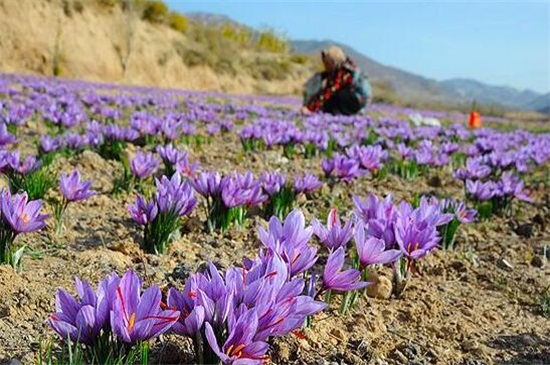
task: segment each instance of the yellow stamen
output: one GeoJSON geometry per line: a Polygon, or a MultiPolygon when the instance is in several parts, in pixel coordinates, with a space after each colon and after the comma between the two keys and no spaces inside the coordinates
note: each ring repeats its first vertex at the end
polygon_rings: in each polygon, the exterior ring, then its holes
{"type": "Polygon", "coordinates": [[[231,344],[227,350],[226,349],[226,354],[230,356],[231,354],[231,352],[234,346],[232,345],[231,344]]]}
{"type": "MultiPolygon", "coordinates": [[[[246,346],[243,344],[241,344],[236,347],[229,353],[231,357],[232,356],[237,356],[235,357],[240,358],[242,355],[242,349],[246,346]]],[[[231,345],[230,349],[232,347],[231,345]]]]}
{"type": "Polygon", "coordinates": [[[28,214],[27,213],[23,213],[22,218],[23,221],[26,225],[30,220],[30,218],[28,214]]]}
{"type": "Polygon", "coordinates": [[[130,317],[128,324],[128,330],[132,330],[135,324],[135,311],[130,317]]]}

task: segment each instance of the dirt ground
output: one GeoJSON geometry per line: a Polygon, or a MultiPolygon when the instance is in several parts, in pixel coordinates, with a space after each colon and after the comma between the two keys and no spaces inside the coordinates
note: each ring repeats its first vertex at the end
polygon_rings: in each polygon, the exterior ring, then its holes
{"type": "MultiPolygon", "coordinates": [[[[315,317],[312,326],[303,331],[304,336],[289,336],[273,341],[270,355],[274,364],[550,364],[550,323],[541,310],[541,298],[549,283],[550,267],[543,256],[543,248],[550,243],[550,217],[548,188],[543,183],[534,188],[535,204],[517,204],[515,217],[510,219],[495,218],[490,221],[460,227],[456,252],[435,251],[419,264],[419,273],[414,277],[402,298],[379,299],[364,297],[355,311],[345,316],[338,315],[336,303],[327,311],[315,317]]],[[[56,159],[55,169],[67,172],[77,167],[100,194],[90,200],[69,206],[65,219],[65,230],[55,239],[52,224],[45,231],[20,238],[28,247],[22,274],[6,266],[0,266],[0,360],[18,359],[25,364],[36,362],[40,346],[56,334],[47,327],[46,318],[54,309],[55,288],[66,288],[74,294],[73,277],[78,276],[94,283],[113,270],[120,273],[131,267],[148,280],[163,287],[170,285],[182,286],[182,278],[210,259],[223,267],[241,262],[243,257],[255,255],[259,246],[256,228],[267,223],[257,215],[246,229],[232,229],[227,234],[208,233],[201,227],[206,217],[200,205],[188,220],[180,238],[173,242],[168,254],[160,257],[143,253],[139,248],[140,233],[127,212],[127,206],[134,198],[134,194],[110,195],[114,177],[121,172],[116,163],[104,160],[94,152],[88,151],[74,157],[56,159]]],[[[406,181],[389,174],[384,180],[361,179],[334,191],[324,187],[313,200],[301,200],[298,205],[304,212],[308,223],[314,217],[326,214],[333,204],[342,207],[342,215],[352,211],[351,195],[366,196],[370,191],[382,195],[392,193],[396,199],[410,199],[414,193],[433,192],[460,196],[462,188],[446,170],[434,172],[415,181],[406,181]],[[441,181],[441,187],[429,186],[435,174],[441,181]]],[[[249,167],[257,174],[267,169],[280,171],[289,176],[306,170],[321,176],[320,159],[284,158],[281,149],[244,154],[235,133],[213,139],[199,149],[189,148],[190,158],[200,162],[202,168],[226,172],[230,167],[243,171],[249,167]]],[[[155,345],[153,355],[159,363],[192,363],[189,342],[168,335],[155,345]]],[[[378,275],[390,277],[391,269],[381,268],[378,275]]]]}

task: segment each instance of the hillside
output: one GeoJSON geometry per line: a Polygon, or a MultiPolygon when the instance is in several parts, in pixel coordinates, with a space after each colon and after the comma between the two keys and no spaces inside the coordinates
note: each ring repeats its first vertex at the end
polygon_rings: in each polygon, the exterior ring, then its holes
{"type": "MultiPolygon", "coordinates": [[[[87,1],[71,0],[0,0],[0,71],[47,75],[58,75],[62,77],[140,85],[201,90],[214,90],[237,93],[271,93],[286,94],[298,92],[311,70],[306,66],[291,62],[289,54],[272,54],[242,47],[231,47],[219,42],[207,45],[202,41],[172,29],[167,24],[155,24],[144,20],[135,12],[123,9],[117,0],[91,0],[87,1]],[[213,59],[217,52],[219,57],[213,59]]],[[[205,33],[211,39],[216,37],[205,33]]]]}

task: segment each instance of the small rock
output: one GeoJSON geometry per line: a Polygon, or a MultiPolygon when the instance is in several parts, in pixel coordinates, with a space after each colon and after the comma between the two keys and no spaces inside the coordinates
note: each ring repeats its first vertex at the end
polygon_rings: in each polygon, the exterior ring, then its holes
{"type": "Polygon", "coordinates": [[[461,347],[464,351],[469,352],[477,350],[479,348],[479,344],[474,340],[466,340],[468,341],[464,341],[461,345],[461,347]]]}
{"type": "Polygon", "coordinates": [[[192,217],[185,221],[185,222],[183,226],[183,229],[185,233],[191,233],[189,232],[199,233],[203,231],[204,225],[202,221],[196,217],[192,217]]]}
{"type": "Polygon", "coordinates": [[[530,346],[533,347],[537,345],[537,342],[535,338],[529,334],[523,334],[521,335],[520,335],[519,339],[522,344],[526,346],[530,346]]]}
{"type": "Polygon", "coordinates": [[[396,349],[393,352],[393,357],[400,363],[404,364],[408,363],[409,360],[400,350],[396,349]]]}
{"type": "Polygon", "coordinates": [[[539,214],[536,214],[532,219],[533,223],[534,223],[540,226],[540,230],[543,231],[545,230],[545,221],[543,217],[539,214]]]}
{"type": "Polygon", "coordinates": [[[533,236],[534,232],[534,227],[533,223],[525,223],[520,225],[515,228],[515,233],[522,237],[529,238],[533,236]]]}
{"type": "Polygon", "coordinates": [[[340,329],[336,328],[332,330],[331,330],[330,334],[335,338],[336,338],[343,342],[347,342],[347,337],[345,333],[340,329]]]}
{"type": "Polygon", "coordinates": [[[427,182],[428,185],[432,187],[439,188],[443,186],[442,183],[441,179],[440,177],[436,175],[437,176],[432,176],[427,182]]]}
{"type": "Polygon", "coordinates": [[[2,305],[1,307],[0,305],[0,318],[6,317],[10,316],[12,312],[10,306],[6,305],[2,305]]]}
{"type": "Polygon", "coordinates": [[[482,361],[483,360],[473,359],[468,359],[463,362],[463,365],[486,365],[486,362],[482,361]]]}
{"type": "Polygon", "coordinates": [[[502,269],[508,271],[512,271],[513,269],[513,267],[506,259],[502,258],[497,261],[497,266],[502,269]]]}
{"type": "Polygon", "coordinates": [[[192,266],[186,263],[178,263],[174,268],[171,274],[172,278],[176,280],[182,280],[184,281],[194,272],[192,266]]]}
{"type": "Polygon", "coordinates": [[[367,287],[367,295],[374,298],[381,299],[389,299],[391,296],[393,288],[392,282],[388,278],[384,276],[380,276],[375,272],[370,271],[368,275],[367,282],[374,283],[367,287]]]}
{"type": "Polygon", "coordinates": [[[544,267],[545,264],[547,259],[544,257],[537,255],[533,257],[533,258],[531,261],[531,265],[535,267],[541,268],[544,267]]]}
{"type": "Polygon", "coordinates": [[[23,365],[22,362],[17,359],[11,359],[7,361],[2,363],[1,365],[23,365]]]}

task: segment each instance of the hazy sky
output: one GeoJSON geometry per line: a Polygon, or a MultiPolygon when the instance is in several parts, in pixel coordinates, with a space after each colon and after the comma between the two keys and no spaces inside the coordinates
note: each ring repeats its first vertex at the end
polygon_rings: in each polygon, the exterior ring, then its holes
{"type": "Polygon", "coordinates": [[[347,2],[325,1],[200,1],[166,0],[170,7],[181,12],[201,11],[226,15],[241,23],[257,28],[268,26],[282,32],[291,39],[331,39],[348,45],[379,62],[430,78],[441,80],[457,77],[472,78],[488,84],[534,90],[538,92],[550,92],[550,1],[381,1],[363,1],[347,2]]]}

